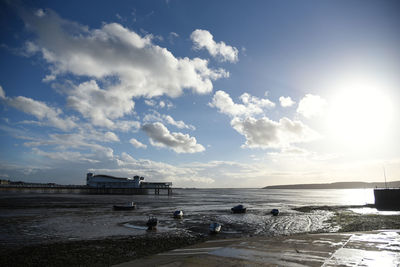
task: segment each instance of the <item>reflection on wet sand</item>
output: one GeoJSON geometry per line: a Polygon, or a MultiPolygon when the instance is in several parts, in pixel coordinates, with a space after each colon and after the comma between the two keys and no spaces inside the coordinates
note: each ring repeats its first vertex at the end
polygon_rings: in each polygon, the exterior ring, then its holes
{"type": "Polygon", "coordinates": [[[400,230],[363,232],[351,233],[333,233],[297,235],[289,237],[263,238],[245,238],[209,241],[188,247],[174,250],[143,259],[117,265],[118,267],[141,266],[216,266],[222,265],[227,266],[288,266],[292,267],[305,266],[400,266],[400,230]]]}

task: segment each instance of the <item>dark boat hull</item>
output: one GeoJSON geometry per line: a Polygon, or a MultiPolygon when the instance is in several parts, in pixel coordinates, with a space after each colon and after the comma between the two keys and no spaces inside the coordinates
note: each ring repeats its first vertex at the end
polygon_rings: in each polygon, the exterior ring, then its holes
{"type": "Polygon", "coordinates": [[[279,210],[277,209],[273,209],[272,208],[271,213],[273,216],[278,216],[279,212],[279,210]]]}
{"type": "Polygon", "coordinates": [[[240,209],[236,209],[232,208],[231,211],[234,213],[246,213],[246,208],[240,209]]]}
{"type": "Polygon", "coordinates": [[[120,206],[114,205],[113,208],[115,210],[133,210],[137,207],[135,206],[120,206]]]}
{"type": "Polygon", "coordinates": [[[374,188],[375,203],[375,207],[379,210],[400,210],[400,188],[392,188],[388,189],[384,188],[376,188],[375,190],[374,188]]]}
{"type": "Polygon", "coordinates": [[[148,230],[155,230],[158,223],[158,220],[155,218],[150,218],[147,222],[146,224],[148,228],[148,230]]]}

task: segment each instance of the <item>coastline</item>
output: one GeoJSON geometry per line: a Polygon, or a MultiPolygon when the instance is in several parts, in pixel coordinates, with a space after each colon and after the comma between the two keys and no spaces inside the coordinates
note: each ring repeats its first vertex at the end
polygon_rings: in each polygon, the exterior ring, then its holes
{"type": "MultiPolygon", "coordinates": [[[[80,265],[89,266],[108,266],[130,261],[152,255],[204,242],[211,239],[217,240],[220,239],[232,238],[232,236],[226,235],[213,236],[202,233],[181,230],[167,232],[149,232],[144,235],[126,236],[115,236],[98,239],[68,241],[12,247],[5,245],[0,245],[0,265],[3,266],[74,266],[80,265]]],[[[330,211],[335,214],[325,222],[333,226],[331,229],[337,229],[333,232],[346,232],[367,231],[387,229],[400,229],[400,215],[359,214],[350,209],[356,209],[371,208],[371,205],[353,206],[307,206],[296,208],[294,210],[308,213],[320,210],[330,211]]],[[[249,235],[241,237],[250,239],[260,237],[260,235],[249,235]]],[[[274,239],[279,239],[280,237],[267,236],[267,238],[274,239]]],[[[293,235],[296,236],[306,233],[298,233],[293,235]]]]}

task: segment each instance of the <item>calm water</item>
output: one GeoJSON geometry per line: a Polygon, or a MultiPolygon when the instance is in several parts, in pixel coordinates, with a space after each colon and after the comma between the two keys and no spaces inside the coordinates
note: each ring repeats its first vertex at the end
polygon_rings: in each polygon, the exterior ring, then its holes
{"type": "Polygon", "coordinates": [[[336,231],[324,221],[331,217],[333,213],[326,211],[315,211],[308,213],[295,212],[292,208],[301,206],[322,205],[362,205],[374,202],[373,189],[317,190],[218,189],[175,189],[173,196],[159,195],[136,195],[132,196],[116,195],[84,195],[0,194],[0,239],[3,244],[14,245],[66,240],[73,240],[99,238],[112,236],[153,234],[146,231],[145,224],[149,216],[156,216],[159,221],[158,232],[177,231],[192,231],[206,234],[210,221],[219,221],[222,225],[222,236],[267,235],[277,235],[319,231],[336,231]],[[137,203],[139,209],[132,211],[113,211],[112,205],[123,203],[133,201],[137,203]],[[238,204],[244,204],[248,209],[247,214],[230,214],[230,208],[238,204]],[[172,218],[172,213],[178,209],[184,210],[184,218],[179,220],[172,218]],[[269,211],[273,208],[280,209],[280,215],[276,217],[271,216],[269,211]]]}

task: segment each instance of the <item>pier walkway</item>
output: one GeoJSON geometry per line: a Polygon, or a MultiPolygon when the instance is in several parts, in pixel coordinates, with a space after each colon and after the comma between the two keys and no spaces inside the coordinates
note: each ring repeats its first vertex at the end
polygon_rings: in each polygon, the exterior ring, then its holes
{"type": "Polygon", "coordinates": [[[12,192],[35,193],[50,193],[81,194],[118,194],[122,195],[141,194],[150,194],[153,192],[157,195],[164,193],[168,195],[172,195],[172,190],[171,183],[146,183],[145,186],[137,188],[118,188],[96,187],[91,187],[84,185],[66,185],[44,184],[40,184],[6,185],[0,185],[0,192],[12,192]]]}

